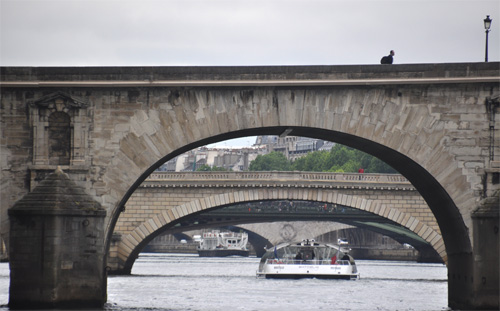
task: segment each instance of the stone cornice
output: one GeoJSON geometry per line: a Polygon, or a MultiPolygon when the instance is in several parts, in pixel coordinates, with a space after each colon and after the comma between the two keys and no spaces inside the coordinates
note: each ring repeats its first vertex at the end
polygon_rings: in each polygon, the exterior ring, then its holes
{"type": "Polygon", "coordinates": [[[282,86],[329,86],[352,85],[431,84],[454,83],[498,83],[500,78],[500,67],[498,62],[476,63],[405,64],[391,65],[293,66],[221,66],[133,67],[0,67],[0,87],[217,87],[282,86]]]}
{"type": "Polygon", "coordinates": [[[141,184],[141,188],[264,188],[302,188],[347,189],[382,190],[392,190],[415,191],[415,188],[402,175],[392,174],[366,174],[344,173],[324,173],[302,172],[176,172],[172,173],[166,172],[155,172],[141,184]]]}
{"type": "Polygon", "coordinates": [[[13,88],[26,87],[88,87],[159,87],[254,87],[289,86],[293,87],[300,86],[351,86],[392,85],[431,84],[449,84],[472,83],[500,83],[500,76],[487,76],[485,77],[456,77],[430,78],[366,79],[338,79],[334,80],[328,79],[304,80],[295,79],[285,80],[181,80],[125,81],[114,80],[104,81],[6,81],[0,82],[0,87],[9,87],[13,88]]]}

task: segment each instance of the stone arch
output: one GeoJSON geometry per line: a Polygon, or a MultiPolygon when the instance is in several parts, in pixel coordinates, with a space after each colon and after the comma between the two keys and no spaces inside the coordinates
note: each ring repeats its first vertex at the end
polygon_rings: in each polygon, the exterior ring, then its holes
{"type": "MultiPolygon", "coordinates": [[[[487,113],[474,113],[474,124],[456,119],[457,114],[453,107],[464,107],[470,113],[477,110],[499,85],[490,83],[486,92],[485,84],[467,84],[466,90],[461,83],[410,83],[350,84],[347,78],[344,85],[327,86],[302,84],[273,86],[228,84],[217,87],[210,86],[147,88],[122,108],[121,113],[105,124],[96,124],[95,133],[105,128],[114,135],[93,140],[96,145],[105,146],[109,141],[118,146],[101,159],[100,170],[96,171],[98,180],[92,190],[101,194],[97,199],[108,210],[106,246],[110,247],[113,230],[121,211],[136,188],[162,163],[196,147],[227,139],[248,136],[284,134],[324,139],[349,146],[380,158],[406,177],[416,188],[430,207],[439,225],[446,248],[449,273],[450,305],[460,305],[464,300],[462,293],[471,293],[472,258],[472,210],[476,207],[484,189],[481,175],[475,170],[488,167],[489,163],[484,151],[485,145],[482,138],[487,130],[487,113]],[[475,144],[465,148],[473,153],[472,157],[463,157],[464,129],[468,133],[467,140],[475,144]]],[[[102,106],[112,105],[121,98],[116,92],[114,96],[102,96],[102,106]]]]}
{"type": "Polygon", "coordinates": [[[145,245],[161,232],[163,228],[175,223],[183,218],[192,214],[205,211],[219,207],[240,203],[255,201],[278,200],[308,200],[343,205],[372,213],[391,220],[413,232],[431,245],[446,263],[447,257],[444,242],[441,235],[429,226],[412,216],[393,208],[385,206],[382,202],[377,200],[365,199],[358,196],[307,188],[302,190],[302,197],[298,197],[298,192],[290,191],[286,193],[279,191],[245,190],[224,193],[198,199],[192,201],[161,212],[144,222],[127,235],[123,237],[118,246],[118,258],[123,267],[117,273],[130,273],[133,264],[139,253],[145,245]]]}
{"type": "MultiPolygon", "coordinates": [[[[199,124],[200,128],[179,136],[173,132],[189,125],[180,123],[164,128],[159,128],[165,118],[172,121],[172,116],[162,115],[162,111],[151,112],[137,111],[138,117],[143,121],[136,128],[121,139],[122,151],[113,159],[116,163],[107,174],[118,176],[127,170],[127,175],[140,176],[132,185],[113,183],[114,192],[104,195],[102,199],[113,203],[113,193],[125,193],[116,207],[111,210],[108,228],[108,240],[118,217],[120,208],[144,179],[158,166],[179,154],[205,144],[232,138],[265,134],[279,135],[287,130],[292,135],[325,139],[350,146],[378,157],[396,169],[411,181],[427,202],[435,215],[446,243],[447,254],[470,255],[472,250],[471,242],[466,224],[471,225],[467,210],[475,200],[470,183],[457,161],[440,143],[446,136],[444,124],[436,119],[436,115],[429,113],[424,108],[408,104],[398,99],[388,100],[384,89],[368,89],[364,95],[346,92],[338,94],[315,94],[311,92],[286,90],[276,96],[278,102],[290,102],[296,105],[295,109],[282,105],[275,106],[270,102],[258,97],[275,98],[273,88],[263,88],[251,93],[258,105],[241,104],[242,111],[229,107],[223,91],[207,92],[208,100],[217,102],[221,107],[221,113],[208,120],[210,114],[206,115],[202,124],[192,119],[192,131],[199,124]],[[263,111],[271,116],[260,119],[255,115],[263,111]],[[372,97],[376,99],[371,103],[367,103],[369,109],[361,103],[372,97]],[[342,105],[343,97],[355,96],[342,105]],[[152,145],[156,146],[151,153],[145,153],[152,145]],[[363,109],[373,110],[368,114],[362,114],[363,109]],[[228,120],[230,114],[234,114],[235,121],[228,120]],[[341,109],[333,105],[339,100],[341,109]],[[170,141],[166,137],[176,137],[176,141],[170,141]],[[211,128],[215,122],[221,127],[211,128]],[[458,208],[454,199],[460,204],[458,208]],[[148,132],[155,133],[152,137],[148,132]]],[[[178,94],[177,101],[186,100],[184,109],[204,109],[214,103],[206,103],[204,98],[197,97],[195,93],[185,90],[178,94]]],[[[187,119],[184,110],[176,120],[187,119]]],[[[228,91],[234,99],[243,95],[228,91]]]]}

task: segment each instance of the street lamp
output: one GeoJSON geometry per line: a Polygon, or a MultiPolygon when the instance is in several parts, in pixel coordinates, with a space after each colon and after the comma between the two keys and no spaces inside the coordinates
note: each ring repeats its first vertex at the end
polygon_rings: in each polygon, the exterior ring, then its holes
{"type": "Polygon", "coordinates": [[[489,16],[488,14],[485,20],[484,18],[484,24],[486,35],[486,39],[485,56],[485,62],[488,62],[488,34],[490,30],[492,19],[489,18],[489,16]]]}

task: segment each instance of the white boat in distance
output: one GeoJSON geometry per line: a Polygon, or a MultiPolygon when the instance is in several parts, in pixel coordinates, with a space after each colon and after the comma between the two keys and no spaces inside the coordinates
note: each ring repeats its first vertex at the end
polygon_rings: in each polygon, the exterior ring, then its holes
{"type": "Polygon", "coordinates": [[[268,249],[260,261],[259,268],[256,276],[268,278],[286,278],[290,279],[309,278],[334,279],[359,279],[359,274],[353,258],[346,252],[350,249],[332,244],[318,243],[313,240],[304,240],[299,243],[286,243],[275,246],[273,249],[268,249]]]}
{"type": "Polygon", "coordinates": [[[249,250],[247,249],[248,237],[248,233],[222,232],[218,230],[214,230],[212,231],[203,233],[197,250],[200,257],[215,257],[238,256],[242,256],[249,257],[249,250]]]}

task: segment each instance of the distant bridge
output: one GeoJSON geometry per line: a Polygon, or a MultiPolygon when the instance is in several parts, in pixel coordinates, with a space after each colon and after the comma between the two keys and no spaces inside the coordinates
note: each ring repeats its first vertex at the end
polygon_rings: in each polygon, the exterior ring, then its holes
{"type": "Polygon", "coordinates": [[[292,241],[284,239],[285,236],[291,235],[290,230],[295,231],[296,225],[289,222],[301,221],[309,225],[302,234],[303,237],[317,237],[338,230],[338,228],[332,229],[331,221],[365,229],[388,236],[401,243],[406,243],[411,245],[419,251],[419,260],[426,262],[442,262],[443,259],[439,256],[429,243],[410,230],[387,218],[372,213],[341,205],[307,201],[267,201],[239,204],[197,214],[193,216],[185,218],[168,231],[172,233],[201,228],[214,227],[226,227],[230,228],[238,224],[237,230],[244,230],[250,233],[249,242],[254,246],[257,256],[263,255],[262,246],[262,241],[274,241],[268,247],[274,244],[292,241]],[[276,223],[276,218],[284,222],[278,226],[281,228],[277,230],[268,224],[262,224],[271,222],[276,223]],[[251,226],[246,226],[241,224],[254,224],[251,226]]]}
{"type": "MultiPolygon", "coordinates": [[[[316,173],[312,172],[189,172],[181,173],[155,172],[139,187],[129,200],[116,226],[114,242],[112,247],[108,264],[114,271],[129,271],[138,254],[153,238],[166,231],[184,231],[201,228],[250,223],[281,221],[334,221],[371,229],[424,249],[428,245],[445,261],[446,253],[436,220],[425,202],[412,185],[402,175],[388,174],[316,173]],[[276,201],[272,203],[265,203],[265,208],[260,209],[256,203],[265,201],[276,201]]],[[[315,236],[327,233],[320,230],[315,236]]],[[[264,236],[264,232],[255,232],[264,236]]]]}

